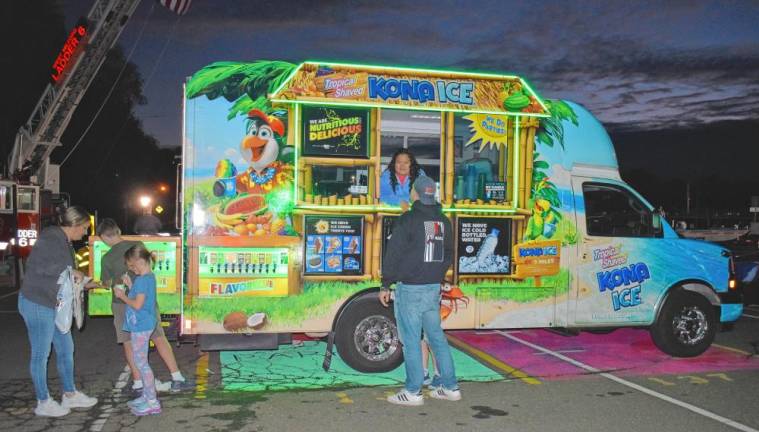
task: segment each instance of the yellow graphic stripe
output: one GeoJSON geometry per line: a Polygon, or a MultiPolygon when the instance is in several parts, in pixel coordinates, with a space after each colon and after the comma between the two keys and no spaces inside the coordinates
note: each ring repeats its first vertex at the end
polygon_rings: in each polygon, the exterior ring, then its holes
{"type": "Polygon", "coordinates": [[[209,363],[208,353],[204,353],[198,360],[196,366],[196,388],[194,398],[197,399],[204,399],[207,397],[205,393],[207,389],[208,375],[208,361],[209,363]]]}

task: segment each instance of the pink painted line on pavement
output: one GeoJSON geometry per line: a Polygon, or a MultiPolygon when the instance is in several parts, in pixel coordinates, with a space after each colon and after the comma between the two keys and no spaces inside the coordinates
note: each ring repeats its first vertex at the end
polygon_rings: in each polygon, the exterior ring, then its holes
{"type": "MultiPolygon", "coordinates": [[[[494,357],[510,366],[518,369],[533,377],[540,379],[557,379],[562,376],[571,376],[583,373],[580,369],[554,357],[544,355],[538,356],[533,349],[505,338],[497,333],[484,333],[478,334],[472,331],[453,332],[456,337],[468,344],[494,357]]],[[[525,334],[519,333],[520,337],[525,334]]]]}
{"type": "MultiPolygon", "coordinates": [[[[550,350],[560,352],[569,357],[604,371],[612,372],[619,376],[680,375],[696,373],[759,369],[759,358],[749,357],[733,351],[712,347],[700,356],[693,358],[672,358],[656,348],[646,330],[632,329],[620,329],[605,335],[597,335],[583,332],[579,336],[569,337],[559,335],[543,330],[525,330],[515,334],[519,338],[544,347],[550,350]]],[[[539,355],[530,348],[496,334],[477,334],[473,332],[457,332],[456,336],[475,347],[484,351],[511,366],[515,367],[532,376],[545,379],[568,379],[588,373],[548,355],[539,355]]]]}

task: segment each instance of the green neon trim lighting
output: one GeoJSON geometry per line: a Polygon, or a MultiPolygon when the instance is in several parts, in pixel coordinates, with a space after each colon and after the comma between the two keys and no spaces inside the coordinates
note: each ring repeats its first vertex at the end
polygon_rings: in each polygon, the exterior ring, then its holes
{"type": "Polygon", "coordinates": [[[400,212],[402,210],[400,207],[388,206],[364,205],[328,205],[306,204],[296,205],[295,209],[310,210],[352,210],[357,211],[361,210],[378,211],[396,211],[400,212]]]}
{"type": "MultiPolygon", "coordinates": [[[[519,206],[518,197],[518,192],[519,186],[518,181],[519,173],[519,148],[520,134],[519,123],[520,117],[515,115],[515,127],[514,150],[514,163],[512,183],[513,183],[513,194],[512,201],[515,205],[519,206]]],[[[528,203],[524,203],[525,206],[528,203]]]]}
{"type": "Polygon", "coordinates": [[[295,128],[294,137],[294,174],[293,197],[296,203],[299,196],[298,188],[299,156],[299,149],[301,144],[300,129],[300,116],[301,106],[295,105],[293,111],[294,118],[293,123],[295,128]]]}
{"type": "Polygon", "coordinates": [[[497,209],[475,208],[443,208],[442,211],[448,213],[466,212],[475,213],[495,213],[512,214],[517,211],[514,209],[497,209]]]}
{"type": "Polygon", "coordinates": [[[298,73],[305,63],[302,63],[293,70],[287,78],[287,79],[283,81],[277,89],[269,95],[269,99],[271,99],[270,95],[275,95],[279,92],[292,80],[296,73],[298,73]]]}
{"type": "Polygon", "coordinates": [[[542,99],[524,79],[516,75],[502,75],[490,73],[471,72],[454,70],[415,68],[350,63],[307,61],[302,63],[293,70],[286,80],[281,83],[279,87],[268,95],[271,102],[295,104],[318,105],[329,105],[353,107],[376,107],[413,110],[447,112],[457,112],[478,113],[500,115],[519,115],[527,117],[550,117],[550,113],[542,99]],[[294,75],[300,71],[305,65],[323,66],[333,66],[362,69],[407,72],[436,75],[456,74],[461,77],[478,78],[486,78],[500,80],[506,80],[513,79],[517,80],[535,96],[545,113],[516,113],[508,111],[487,111],[465,110],[446,108],[412,106],[407,107],[383,103],[361,102],[306,101],[276,98],[277,94],[283,90],[290,82],[294,75]]]}
{"type": "MultiPolygon", "coordinates": [[[[527,88],[530,93],[534,95],[541,106],[546,113],[545,117],[550,117],[550,111],[545,104],[542,99],[535,90],[531,87],[527,81],[522,78],[520,78],[520,80],[523,86],[527,88]]],[[[525,113],[520,113],[521,116],[525,113]]]]}
{"type": "Polygon", "coordinates": [[[417,72],[443,75],[444,74],[458,74],[464,76],[487,78],[506,79],[522,79],[516,75],[506,75],[490,73],[473,72],[457,70],[437,69],[416,68],[379,65],[362,64],[354,63],[327,62],[313,61],[306,61],[300,66],[307,65],[315,65],[338,66],[352,68],[392,70],[402,72],[417,72]]]}
{"type": "MultiPolygon", "coordinates": [[[[303,204],[295,207],[296,209],[303,210],[320,210],[324,211],[335,210],[362,211],[371,211],[380,212],[384,211],[393,212],[402,212],[401,207],[387,206],[363,205],[325,205],[303,204]]],[[[442,211],[449,213],[461,212],[478,213],[496,213],[511,214],[516,212],[516,209],[499,209],[477,208],[443,208],[442,211]]]]}
{"type": "Polygon", "coordinates": [[[366,102],[363,103],[359,102],[339,102],[331,100],[317,101],[309,101],[286,99],[271,99],[272,102],[299,105],[333,106],[354,107],[368,107],[385,108],[402,110],[425,111],[462,113],[475,113],[501,115],[531,117],[550,117],[550,114],[527,113],[518,113],[501,111],[479,110],[465,110],[441,107],[407,106],[393,104],[366,102]]]}

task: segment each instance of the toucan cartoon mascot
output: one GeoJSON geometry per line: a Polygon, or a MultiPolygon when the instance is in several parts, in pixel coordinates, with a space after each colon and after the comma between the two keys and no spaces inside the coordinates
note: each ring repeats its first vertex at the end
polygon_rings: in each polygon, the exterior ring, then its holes
{"type": "Polygon", "coordinates": [[[285,136],[285,125],[278,117],[268,115],[257,109],[248,112],[248,124],[246,136],[242,140],[240,144],[240,152],[242,156],[249,164],[249,168],[236,176],[236,188],[238,193],[266,193],[290,180],[290,167],[280,160],[280,145],[275,137],[281,138],[285,136]]]}

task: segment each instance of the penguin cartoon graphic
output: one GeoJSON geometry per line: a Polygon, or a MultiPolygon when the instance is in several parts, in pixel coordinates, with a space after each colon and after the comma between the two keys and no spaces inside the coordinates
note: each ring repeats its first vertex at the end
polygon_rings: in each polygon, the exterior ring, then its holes
{"type": "Polygon", "coordinates": [[[267,193],[276,187],[289,181],[290,175],[285,164],[278,160],[280,153],[280,146],[275,137],[283,137],[285,133],[284,123],[277,117],[268,115],[255,108],[248,113],[248,124],[246,136],[242,140],[240,144],[240,152],[242,156],[249,164],[248,169],[236,176],[236,188],[238,193],[267,193]]]}

